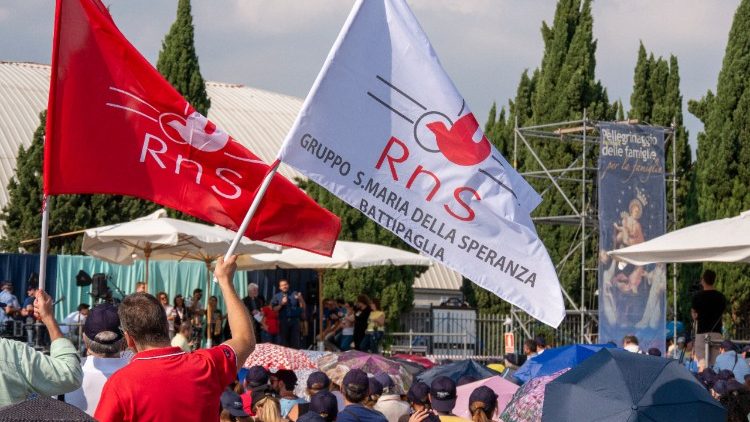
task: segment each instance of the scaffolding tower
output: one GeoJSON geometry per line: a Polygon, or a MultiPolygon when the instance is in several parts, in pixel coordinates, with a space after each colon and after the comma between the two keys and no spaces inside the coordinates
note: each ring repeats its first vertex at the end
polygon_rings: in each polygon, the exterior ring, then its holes
{"type": "MultiPolygon", "coordinates": [[[[599,135],[598,122],[588,120],[584,109],[583,119],[522,127],[515,121],[512,158],[514,168],[518,169],[519,154],[524,152],[538,170],[519,172],[525,178],[538,180],[536,184],[543,199],[546,195],[561,194],[566,206],[565,213],[532,217],[536,224],[566,225],[578,227],[567,253],[558,261],[554,263],[557,272],[567,265],[577,265],[580,270],[580,296],[577,302],[561,283],[561,289],[566,302],[572,309],[568,309],[567,315],[580,315],[580,342],[593,343],[598,339],[598,265],[587,267],[587,260],[601,248],[587,249],[587,241],[593,237],[599,246],[598,197],[598,185],[597,180],[599,135]],[[540,157],[536,149],[541,143],[563,142],[572,144],[577,155],[564,168],[551,168],[540,157]],[[568,186],[575,185],[575,195],[573,189],[566,191],[559,185],[564,182],[568,186]],[[580,262],[575,262],[571,259],[579,249],[581,253],[580,262]]],[[[676,215],[677,205],[676,195],[678,178],[676,171],[676,148],[672,147],[672,173],[665,173],[665,183],[672,186],[671,203],[667,210],[667,231],[677,229],[676,215]]],[[[677,300],[677,266],[671,265],[671,272],[673,288],[673,311],[676,330],[677,300]]],[[[674,123],[669,127],[664,127],[665,137],[665,152],[675,139],[674,123]]],[[[638,124],[636,119],[616,123],[629,124],[638,124]]],[[[519,311],[514,309],[513,315],[519,311]]],[[[528,332],[523,325],[522,329],[528,332]]]]}

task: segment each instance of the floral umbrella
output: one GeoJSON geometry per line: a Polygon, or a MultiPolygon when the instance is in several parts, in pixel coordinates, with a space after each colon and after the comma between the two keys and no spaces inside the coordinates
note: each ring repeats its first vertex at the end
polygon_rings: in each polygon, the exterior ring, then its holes
{"type": "Polygon", "coordinates": [[[309,369],[313,369],[317,366],[307,355],[298,350],[268,343],[261,343],[256,345],[255,350],[247,359],[243,366],[248,368],[252,366],[258,365],[273,371],[284,369],[292,370],[309,369]]]}
{"type": "Polygon", "coordinates": [[[404,394],[408,389],[412,381],[412,377],[399,363],[388,359],[380,355],[372,354],[356,351],[348,351],[346,352],[325,356],[318,361],[318,366],[320,370],[326,373],[333,382],[340,385],[346,373],[353,369],[359,369],[373,376],[382,373],[388,374],[393,380],[398,394],[404,394]]]}
{"type": "Polygon", "coordinates": [[[533,378],[517,390],[503,412],[500,417],[500,422],[541,422],[544,400],[545,388],[547,384],[569,370],[571,368],[565,368],[550,375],[533,378]]]}

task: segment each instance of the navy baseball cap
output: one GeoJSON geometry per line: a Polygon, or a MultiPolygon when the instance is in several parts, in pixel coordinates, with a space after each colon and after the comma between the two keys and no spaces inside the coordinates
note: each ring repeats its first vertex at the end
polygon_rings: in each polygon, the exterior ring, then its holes
{"type": "Polygon", "coordinates": [[[268,383],[269,378],[269,374],[267,370],[261,366],[257,365],[249,368],[245,376],[245,381],[250,388],[254,388],[268,383]]]}
{"type": "Polygon", "coordinates": [[[480,386],[472,391],[469,397],[469,403],[470,405],[476,402],[480,402],[483,403],[483,408],[486,413],[493,411],[497,408],[497,402],[498,396],[493,390],[486,386],[480,386]]]}
{"type": "Polygon", "coordinates": [[[309,411],[319,415],[328,422],[332,422],[336,418],[338,411],[338,404],[336,396],[327,391],[322,391],[313,395],[310,400],[309,411]]]}
{"type": "Polygon", "coordinates": [[[451,412],[456,403],[456,383],[450,378],[446,376],[439,376],[433,380],[430,386],[430,394],[432,407],[439,412],[451,412]]]}
{"type": "Polygon", "coordinates": [[[243,409],[243,405],[241,397],[233,391],[227,389],[222,393],[221,398],[221,404],[223,409],[228,411],[232,416],[237,417],[245,417],[249,416],[243,409]]]}
{"type": "Polygon", "coordinates": [[[96,306],[92,309],[85,321],[83,329],[84,333],[90,340],[94,340],[98,343],[107,344],[112,344],[122,339],[123,335],[120,325],[120,320],[118,315],[116,306],[107,303],[103,303],[96,306]],[[95,337],[100,333],[106,331],[112,332],[116,334],[113,340],[104,341],[96,340],[95,337]]]}
{"type": "Polygon", "coordinates": [[[344,378],[342,387],[354,393],[364,393],[368,391],[369,383],[367,374],[363,371],[359,369],[353,369],[347,373],[344,378]]]}
{"type": "Polygon", "coordinates": [[[254,412],[258,403],[266,397],[273,395],[273,390],[268,386],[266,385],[252,389],[251,398],[252,408],[254,412]]]}
{"type": "Polygon", "coordinates": [[[422,405],[429,403],[429,398],[430,388],[426,383],[422,382],[416,382],[412,384],[407,393],[407,399],[410,403],[422,405]]]}
{"type": "Polygon", "coordinates": [[[395,385],[392,379],[387,373],[382,372],[378,374],[374,377],[374,378],[382,385],[383,389],[389,389],[394,387],[395,385]]]}
{"type": "Polygon", "coordinates": [[[371,396],[375,395],[378,396],[382,395],[383,391],[383,386],[377,379],[373,378],[369,378],[368,383],[368,394],[371,396]]]}
{"type": "Polygon", "coordinates": [[[309,411],[301,415],[297,420],[297,422],[326,422],[326,419],[325,419],[316,413],[314,412],[309,411]]]}
{"type": "Polygon", "coordinates": [[[324,373],[320,371],[316,371],[309,375],[307,379],[307,389],[322,390],[329,388],[330,384],[330,378],[324,373]]]}

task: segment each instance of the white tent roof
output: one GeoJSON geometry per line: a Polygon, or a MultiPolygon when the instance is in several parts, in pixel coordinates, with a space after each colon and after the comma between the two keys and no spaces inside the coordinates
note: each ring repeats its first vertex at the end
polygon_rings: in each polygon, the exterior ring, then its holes
{"type": "MultiPolygon", "coordinates": [[[[212,103],[208,116],[216,125],[224,129],[266,162],[273,161],[302,104],[302,99],[242,85],[214,82],[207,82],[206,87],[212,103]]],[[[46,109],[49,85],[50,65],[0,61],[0,209],[8,203],[7,185],[15,173],[17,152],[20,146],[28,147],[39,124],[39,113],[46,109]]],[[[438,290],[458,290],[461,282],[460,275],[440,265],[433,265],[415,281],[415,288],[438,290]]],[[[291,180],[304,177],[290,167],[282,165],[279,172],[291,180]]]]}

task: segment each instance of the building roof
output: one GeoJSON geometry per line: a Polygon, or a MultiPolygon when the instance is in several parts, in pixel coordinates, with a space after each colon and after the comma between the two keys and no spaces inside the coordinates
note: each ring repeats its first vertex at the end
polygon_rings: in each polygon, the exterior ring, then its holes
{"type": "MultiPolygon", "coordinates": [[[[266,162],[273,162],[303,103],[302,99],[242,85],[207,81],[206,86],[212,104],[207,117],[266,162]]],[[[46,109],[51,66],[42,64],[11,62],[0,62],[0,209],[7,205],[8,199],[7,185],[15,173],[17,154],[20,146],[28,147],[31,143],[34,132],[39,125],[39,113],[46,109]]],[[[415,288],[438,290],[458,290],[461,284],[461,276],[439,265],[434,265],[415,281],[415,288]]],[[[288,166],[282,164],[279,169],[280,173],[291,180],[304,178],[300,173],[288,166]]]]}

